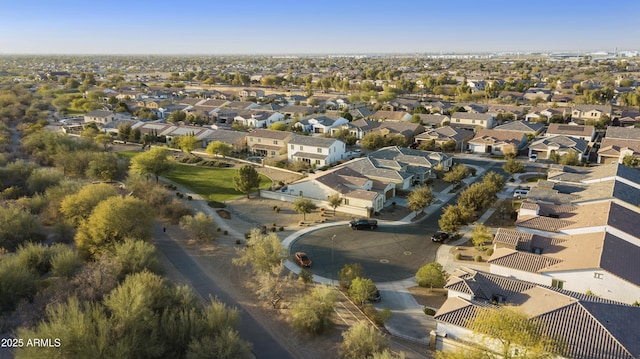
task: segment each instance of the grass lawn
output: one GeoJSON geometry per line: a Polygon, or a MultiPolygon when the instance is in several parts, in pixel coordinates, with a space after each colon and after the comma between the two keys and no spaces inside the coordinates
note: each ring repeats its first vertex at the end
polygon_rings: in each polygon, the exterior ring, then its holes
{"type": "MultiPolygon", "coordinates": [[[[237,198],[244,195],[233,188],[233,177],[237,174],[237,169],[217,168],[203,167],[180,164],[176,164],[176,168],[170,173],[164,176],[172,181],[192,190],[206,199],[221,202],[228,200],[237,198]]],[[[260,175],[260,188],[268,188],[272,185],[272,181],[266,176],[260,175]]]]}
{"type": "Polygon", "coordinates": [[[528,182],[537,182],[539,180],[546,180],[546,176],[533,176],[535,177],[530,177],[525,180],[528,182]]]}
{"type": "Polygon", "coordinates": [[[119,151],[121,152],[117,152],[117,154],[127,158],[130,160],[137,155],[141,153],[140,151],[119,151]]]}

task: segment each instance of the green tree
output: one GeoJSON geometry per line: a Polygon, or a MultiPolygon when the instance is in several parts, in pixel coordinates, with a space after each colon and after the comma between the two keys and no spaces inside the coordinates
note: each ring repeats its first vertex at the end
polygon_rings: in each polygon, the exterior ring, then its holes
{"type": "Polygon", "coordinates": [[[504,171],[512,175],[516,173],[520,173],[524,172],[525,167],[523,162],[514,158],[508,158],[506,162],[502,167],[504,171]]]}
{"type": "Polygon", "coordinates": [[[299,197],[293,202],[293,206],[295,211],[301,214],[303,214],[303,220],[306,220],[306,215],[307,213],[311,213],[313,210],[317,208],[317,207],[313,201],[309,199],[301,197],[299,197]]]}
{"type": "Polygon", "coordinates": [[[206,151],[210,156],[214,157],[219,155],[223,157],[223,158],[227,156],[232,152],[233,148],[234,147],[230,144],[225,143],[220,141],[216,141],[209,143],[209,144],[206,149],[206,151]]]}
{"type": "Polygon", "coordinates": [[[151,236],[151,227],[154,217],[154,212],[142,201],[134,197],[109,197],[96,206],[87,220],[82,222],[75,237],[75,242],[80,253],[86,257],[96,256],[102,251],[110,249],[115,243],[122,242],[126,238],[149,240],[151,236]]]}
{"type": "Polygon", "coordinates": [[[333,209],[334,214],[335,216],[336,208],[339,207],[341,205],[343,200],[340,194],[341,193],[335,193],[331,195],[330,195],[327,200],[329,204],[333,209]]]}
{"type": "Polygon", "coordinates": [[[491,241],[493,237],[489,230],[489,228],[483,224],[479,223],[474,226],[472,234],[472,241],[475,246],[478,250],[485,250],[485,243],[491,241]]]}
{"type": "Polygon", "coordinates": [[[421,185],[412,190],[408,198],[408,208],[412,211],[416,212],[416,218],[419,211],[423,211],[425,207],[426,207],[432,202],[433,198],[432,190],[426,185],[421,185]]]}
{"type": "Polygon", "coordinates": [[[455,141],[450,139],[441,144],[441,147],[442,151],[448,152],[452,152],[455,151],[456,147],[457,146],[455,141]]]}
{"type": "Polygon", "coordinates": [[[450,183],[457,184],[461,182],[464,179],[469,176],[470,172],[469,168],[467,166],[460,164],[456,164],[447,172],[443,175],[443,180],[450,183]]]}
{"type": "Polygon", "coordinates": [[[447,276],[446,272],[440,263],[436,262],[432,262],[423,266],[417,271],[416,276],[416,280],[419,286],[423,287],[438,288],[442,288],[446,284],[447,276]]]}
{"type": "Polygon", "coordinates": [[[187,232],[190,239],[202,242],[209,242],[215,239],[216,228],[215,223],[212,217],[208,216],[202,212],[198,212],[194,215],[185,216],[180,219],[180,227],[187,232]]]}
{"type": "Polygon", "coordinates": [[[261,234],[259,229],[255,229],[251,231],[245,247],[236,249],[237,257],[232,260],[235,265],[247,267],[251,269],[255,274],[270,272],[276,266],[283,262],[288,256],[288,250],[282,244],[276,233],[261,234]]]}
{"type": "MultiPolygon", "coordinates": [[[[554,358],[560,347],[559,342],[543,334],[545,326],[542,321],[529,319],[527,315],[512,307],[504,306],[498,309],[488,308],[479,308],[476,315],[469,323],[469,327],[476,333],[482,335],[484,339],[483,343],[485,348],[495,347],[494,343],[498,343],[498,351],[502,358],[508,359],[515,358],[554,358]]],[[[484,354],[490,353],[488,348],[484,354]]]]}
{"type": "Polygon", "coordinates": [[[98,180],[107,181],[112,181],[116,179],[124,177],[128,169],[129,165],[128,159],[119,157],[119,156],[113,153],[94,153],[91,159],[88,163],[85,173],[87,177],[98,180]]]}
{"type": "Polygon", "coordinates": [[[128,275],[148,271],[154,273],[161,273],[161,264],[159,260],[155,246],[151,243],[146,242],[142,240],[127,238],[122,242],[114,244],[110,257],[120,271],[119,275],[121,279],[128,275]]]}
{"type": "Polygon", "coordinates": [[[30,193],[37,193],[41,194],[45,192],[47,188],[52,187],[60,183],[64,179],[64,175],[58,169],[52,168],[40,168],[31,172],[26,182],[26,186],[30,193]]]}
{"type": "Polygon", "coordinates": [[[41,225],[36,217],[24,209],[12,204],[5,204],[0,210],[0,242],[0,248],[4,248],[10,250],[17,248],[20,244],[42,238],[41,229],[41,225]]]}
{"type": "Polygon", "coordinates": [[[288,129],[288,125],[286,123],[282,122],[274,122],[269,128],[269,129],[277,131],[285,131],[288,129]]]}
{"type": "Polygon", "coordinates": [[[292,324],[296,330],[313,334],[321,334],[329,330],[334,325],[332,320],[336,304],[336,295],[334,289],[326,285],[315,286],[311,291],[295,300],[292,305],[290,312],[292,324]]]}
{"type": "Polygon", "coordinates": [[[445,208],[443,213],[438,221],[439,227],[444,231],[453,233],[457,232],[460,227],[467,224],[472,217],[472,213],[468,208],[457,205],[450,205],[445,208]]]}
{"type": "Polygon", "coordinates": [[[385,146],[385,139],[380,133],[370,132],[363,137],[361,141],[361,145],[364,149],[371,150],[376,150],[385,146]]]}
{"type": "Polygon", "coordinates": [[[196,137],[195,135],[186,135],[182,136],[177,137],[177,143],[179,148],[183,151],[190,154],[197,146],[197,145],[199,141],[196,137]]]}
{"type": "Polygon", "coordinates": [[[426,151],[433,151],[435,148],[435,140],[433,139],[429,140],[427,140],[421,141],[418,147],[418,149],[426,151]]]}
{"type": "Polygon", "coordinates": [[[338,276],[341,287],[347,289],[350,287],[353,280],[358,277],[364,277],[364,269],[360,263],[352,263],[350,264],[345,264],[342,269],[338,272],[338,276]]]}
{"type": "Polygon", "coordinates": [[[343,340],[339,349],[339,357],[342,359],[352,359],[373,358],[375,354],[384,352],[389,346],[389,340],[376,328],[361,320],[342,334],[343,340]]]}
{"type": "Polygon", "coordinates": [[[233,178],[233,183],[235,190],[236,190],[247,195],[249,199],[249,195],[252,189],[259,188],[260,182],[259,175],[255,168],[251,165],[243,165],[238,171],[236,175],[233,178]]]}
{"type": "Polygon", "coordinates": [[[95,142],[103,147],[104,151],[106,151],[111,143],[113,142],[113,138],[110,134],[104,133],[100,133],[95,136],[94,139],[95,142]]]}
{"type": "Polygon", "coordinates": [[[159,180],[159,176],[160,176],[169,172],[174,169],[174,163],[168,158],[169,154],[167,149],[157,147],[149,150],[149,151],[141,153],[134,157],[131,161],[131,172],[143,175],[154,175],[157,183],[159,180]]]}
{"type": "Polygon", "coordinates": [[[101,184],[88,184],[81,188],[77,193],[66,196],[60,204],[60,210],[68,221],[75,226],[78,226],[90,216],[93,210],[99,203],[108,198],[119,195],[117,191],[112,185],[99,183],[101,184]]]}
{"type": "Polygon", "coordinates": [[[19,301],[25,299],[32,300],[36,292],[36,282],[37,277],[36,273],[23,263],[14,255],[5,255],[0,262],[0,314],[14,310],[19,301]]]}
{"type": "Polygon", "coordinates": [[[358,277],[354,278],[349,287],[348,292],[348,296],[363,307],[366,302],[375,292],[377,290],[375,285],[372,280],[368,278],[358,277]]]}
{"type": "Polygon", "coordinates": [[[570,150],[560,157],[559,163],[563,165],[574,166],[579,165],[580,161],[577,152],[572,150],[570,150]]]}
{"type": "Polygon", "coordinates": [[[639,158],[634,156],[635,155],[625,155],[623,158],[623,165],[624,165],[631,168],[637,167],[640,163],[640,159],[639,158]]]}

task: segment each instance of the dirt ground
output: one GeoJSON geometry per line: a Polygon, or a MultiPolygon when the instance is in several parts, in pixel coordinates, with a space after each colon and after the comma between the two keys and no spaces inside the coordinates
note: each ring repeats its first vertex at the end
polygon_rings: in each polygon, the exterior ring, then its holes
{"type": "Polygon", "coordinates": [[[416,286],[408,289],[409,291],[420,305],[435,309],[439,308],[443,305],[447,298],[447,290],[435,288],[433,289],[416,286]]]}

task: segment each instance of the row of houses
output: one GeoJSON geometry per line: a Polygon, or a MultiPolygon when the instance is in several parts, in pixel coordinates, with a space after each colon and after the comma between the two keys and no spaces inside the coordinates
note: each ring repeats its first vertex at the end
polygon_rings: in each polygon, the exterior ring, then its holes
{"type": "Polygon", "coordinates": [[[565,345],[562,357],[599,359],[640,357],[640,328],[636,325],[640,319],[640,261],[640,230],[634,223],[640,219],[640,172],[615,163],[596,167],[556,167],[549,172],[547,180],[538,182],[520,208],[514,229],[499,229],[493,240],[494,253],[488,261],[489,272],[460,268],[451,275],[445,287],[448,291],[448,299],[436,314],[438,346],[443,349],[454,347],[451,341],[464,343],[474,336],[468,325],[481,308],[496,308],[501,305],[515,306],[533,320],[542,321],[545,332],[565,345]]]}

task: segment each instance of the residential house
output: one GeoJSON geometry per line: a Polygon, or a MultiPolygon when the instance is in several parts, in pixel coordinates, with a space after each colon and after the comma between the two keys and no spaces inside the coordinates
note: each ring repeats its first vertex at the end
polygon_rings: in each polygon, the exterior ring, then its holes
{"type": "Polygon", "coordinates": [[[238,93],[239,97],[244,98],[250,97],[257,98],[262,98],[265,96],[265,92],[263,90],[249,89],[243,89],[238,93]]]}
{"type": "MultiPolygon", "coordinates": [[[[373,165],[376,170],[385,169],[397,172],[386,180],[396,183],[396,188],[406,190],[416,184],[423,184],[430,178],[435,176],[433,168],[440,165],[447,171],[452,165],[452,156],[439,152],[425,151],[403,147],[393,146],[382,148],[369,154],[368,159],[373,165]]],[[[366,166],[362,168],[357,168],[350,163],[348,165],[353,169],[366,171],[372,176],[376,171],[369,171],[366,166]]]]}
{"type": "Polygon", "coordinates": [[[597,296],[630,304],[640,299],[640,272],[630,269],[635,267],[637,259],[640,254],[640,247],[606,231],[597,231],[567,236],[545,236],[514,230],[500,228],[494,238],[494,253],[488,261],[491,273],[506,276],[511,276],[534,283],[584,293],[589,291],[597,296]],[[597,248],[602,250],[592,250],[597,248]]]}
{"type": "Polygon", "coordinates": [[[393,111],[402,111],[411,112],[415,109],[421,106],[421,105],[418,101],[411,99],[407,99],[397,98],[393,100],[388,102],[388,104],[392,107],[393,111]]]}
{"type": "Polygon", "coordinates": [[[407,112],[401,111],[391,111],[379,110],[369,116],[370,119],[381,121],[408,121],[411,119],[412,115],[407,112]]]}
{"type": "Polygon", "coordinates": [[[294,136],[292,132],[270,130],[258,128],[247,134],[246,139],[248,150],[253,154],[264,157],[280,159],[284,157],[287,152],[287,144],[294,136]]]}
{"type": "Polygon", "coordinates": [[[115,121],[115,112],[102,110],[94,110],[89,112],[84,115],[84,123],[88,123],[92,122],[100,124],[106,124],[115,121]]]}
{"type": "Polygon", "coordinates": [[[561,135],[551,136],[537,139],[530,143],[529,148],[529,157],[534,154],[538,155],[538,159],[549,159],[552,152],[562,156],[571,151],[576,153],[580,161],[588,155],[589,149],[589,143],[588,141],[561,135]]]}
{"type": "Polygon", "coordinates": [[[640,128],[630,128],[609,126],[606,131],[605,135],[598,150],[598,163],[622,162],[625,156],[630,155],[640,159],[640,128]]]}
{"type": "Polygon", "coordinates": [[[550,101],[558,103],[572,103],[577,97],[578,96],[573,94],[559,93],[554,93],[552,96],[550,101]]]}
{"type": "Polygon", "coordinates": [[[288,141],[287,151],[288,161],[300,161],[305,162],[310,165],[319,167],[328,166],[335,163],[340,160],[346,158],[346,147],[345,143],[339,140],[331,138],[317,137],[299,135],[295,135],[288,141]]]}
{"type": "Polygon", "coordinates": [[[237,115],[234,117],[234,121],[243,125],[243,126],[255,128],[267,128],[274,123],[278,122],[282,122],[285,120],[285,116],[279,112],[275,112],[260,110],[249,110],[247,111],[239,111],[237,115]]]}
{"type": "Polygon", "coordinates": [[[330,128],[331,134],[332,137],[336,135],[339,131],[344,130],[348,130],[350,135],[355,136],[359,141],[368,133],[382,124],[377,121],[368,120],[364,119],[358,119],[338,126],[334,126],[330,128]]]}
{"type": "Polygon", "coordinates": [[[313,200],[319,207],[331,208],[327,200],[331,195],[339,194],[342,200],[341,204],[336,210],[363,216],[370,216],[382,210],[388,193],[389,198],[393,197],[395,187],[393,183],[369,178],[362,173],[345,166],[340,166],[311,175],[305,178],[289,184],[286,189],[287,194],[294,197],[285,197],[291,201],[300,196],[313,200]]]}
{"type": "Polygon", "coordinates": [[[460,268],[451,274],[445,287],[448,291],[448,298],[433,318],[437,321],[437,329],[432,335],[437,349],[451,350],[462,347],[474,348],[479,342],[495,350],[499,345],[498,341],[489,342],[482,339],[470,329],[470,324],[482,308],[497,309],[502,305],[510,305],[525,314],[529,319],[544,322],[543,334],[555,338],[561,343],[564,350],[563,357],[579,359],[632,359],[640,357],[640,330],[632,324],[640,320],[640,308],[582,293],[537,284],[515,278],[464,268],[460,268]]]}
{"type": "Polygon", "coordinates": [[[454,106],[450,103],[441,101],[434,101],[432,102],[428,102],[424,104],[424,107],[432,113],[444,113],[448,111],[448,110],[454,106]]]}
{"type": "Polygon", "coordinates": [[[299,128],[304,132],[321,134],[322,133],[331,133],[331,129],[336,128],[342,125],[349,123],[349,121],[342,117],[333,118],[325,115],[318,116],[314,116],[301,120],[292,126],[299,128]]]}
{"type": "Polygon", "coordinates": [[[254,102],[246,101],[230,101],[224,105],[226,107],[241,110],[246,110],[257,109],[260,105],[254,102]]]}
{"type": "Polygon", "coordinates": [[[488,129],[492,129],[495,125],[495,115],[488,113],[478,113],[460,112],[456,112],[451,115],[451,120],[450,125],[456,127],[462,127],[472,129],[474,129],[478,127],[488,129]]]}
{"type": "Polygon", "coordinates": [[[416,114],[419,116],[421,123],[427,127],[433,128],[447,125],[451,120],[449,116],[437,114],[416,114]]]}
{"type": "Polygon", "coordinates": [[[210,134],[216,131],[208,127],[186,126],[173,126],[159,134],[160,136],[164,136],[168,144],[175,137],[186,136],[188,135],[195,136],[198,141],[200,142],[199,145],[202,146],[202,139],[206,137],[210,134]]]}
{"type": "Polygon", "coordinates": [[[523,97],[527,100],[532,102],[534,101],[538,101],[543,100],[541,101],[548,102],[551,98],[552,94],[551,90],[542,88],[531,88],[527,90],[524,93],[523,97]]]}
{"type": "Polygon", "coordinates": [[[522,106],[508,105],[490,105],[487,111],[488,113],[492,113],[496,115],[496,118],[502,118],[502,122],[509,118],[513,120],[517,120],[523,118],[526,110],[526,108],[522,106]]]}
{"type": "Polygon", "coordinates": [[[386,121],[381,123],[376,127],[371,130],[371,132],[376,133],[380,133],[384,137],[397,135],[401,135],[405,137],[407,145],[413,143],[415,135],[424,132],[424,127],[419,124],[408,122],[390,122],[386,121]]]}
{"type": "Polygon", "coordinates": [[[565,115],[565,110],[561,109],[554,108],[540,107],[531,107],[525,116],[525,121],[549,122],[553,115],[561,115],[564,119],[565,115]],[[541,120],[544,119],[544,121],[541,120]]]}
{"type": "Polygon", "coordinates": [[[512,121],[496,127],[493,129],[497,130],[506,131],[525,132],[524,133],[537,135],[543,131],[545,127],[544,124],[533,122],[525,121],[519,120],[521,121],[512,121]]]}
{"type": "Polygon", "coordinates": [[[479,129],[474,138],[468,141],[469,148],[472,152],[477,153],[502,154],[510,153],[515,154],[527,144],[527,137],[526,132],[491,129],[479,129]]]}
{"type": "Polygon", "coordinates": [[[611,117],[612,113],[612,105],[577,105],[572,108],[571,115],[572,120],[581,120],[585,121],[590,120],[598,120],[604,115],[611,117]]]}
{"type": "Polygon", "coordinates": [[[352,115],[352,116],[354,120],[364,118],[369,118],[373,112],[366,107],[359,107],[361,108],[354,109],[348,112],[352,115]]]}
{"type": "Polygon", "coordinates": [[[548,128],[545,134],[545,137],[549,137],[561,135],[566,137],[575,138],[591,142],[595,139],[596,131],[594,126],[586,125],[580,125],[573,123],[565,124],[553,123],[549,124],[548,128]]]}
{"type": "Polygon", "coordinates": [[[498,94],[497,98],[505,101],[512,102],[521,102],[525,100],[524,93],[520,92],[510,91],[502,91],[498,94]]]}
{"type": "Polygon", "coordinates": [[[210,143],[215,142],[221,142],[233,146],[233,152],[245,152],[247,149],[247,137],[248,133],[246,132],[235,131],[222,129],[217,130],[213,131],[202,138],[203,143],[203,147],[206,148],[210,143]]]}
{"type": "Polygon", "coordinates": [[[316,110],[315,108],[310,106],[292,105],[286,105],[278,111],[282,113],[291,118],[300,118],[314,113],[316,110]]]}
{"type": "Polygon", "coordinates": [[[462,104],[458,104],[458,106],[462,106],[468,113],[485,113],[487,112],[489,107],[486,105],[479,104],[475,103],[460,103],[462,104]]]}
{"type": "Polygon", "coordinates": [[[443,144],[449,141],[454,141],[456,144],[455,150],[460,151],[466,149],[466,145],[474,136],[474,132],[468,129],[447,126],[432,129],[415,136],[415,141],[419,144],[426,141],[434,141],[435,146],[441,149],[443,144]]]}

